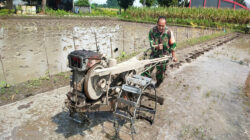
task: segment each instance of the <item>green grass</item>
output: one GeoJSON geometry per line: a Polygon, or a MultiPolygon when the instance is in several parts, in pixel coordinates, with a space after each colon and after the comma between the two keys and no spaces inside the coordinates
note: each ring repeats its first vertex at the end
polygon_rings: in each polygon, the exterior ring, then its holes
{"type": "Polygon", "coordinates": [[[178,43],[177,44],[177,49],[186,48],[184,47],[192,46],[196,44],[202,43],[202,42],[206,41],[222,36],[223,36],[227,34],[232,32],[230,31],[226,32],[220,32],[209,35],[207,35],[196,38],[189,39],[189,40],[178,43]]]}
{"type": "Polygon", "coordinates": [[[211,91],[207,91],[205,94],[206,99],[207,98],[210,97],[212,92],[211,91]]]}
{"type": "Polygon", "coordinates": [[[136,52],[135,52],[128,54],[127,54],[124,52],[122,52],[120,56],[116,58],[116,59],[118,63],[128,60],[133,57],[139,54],[140,53],[142,52],[140,51],[136,52]]]}
{"type": "Polygon", "coordinates": [[[103,16],[114,17],[118,16],[118,12],[117,14],[118,11],[110,9],[98,8],[94,9],[92,9],[91,14],[88,13],[84,14],[84,13],[81,15],[96,16],[103,16]]]}
{"type": "Polygon", "coordinates": [[[28,82],[28,86],[31,87],[33,87],[40,86],[41,82],[41,79],[32,79],[34,80],[29,80],[28,82]]]}
{"type": "Polygon", "coordinates": [[[8,87],[4,86],[7,84],[4,81],[0,82],[3,86],[0,85],[0,105],[3,104],[5,104],[15,100],[23,99],[25,97],[30,95],[47,91],[64,86],[68,85],[69,77],[72,74],[69,72],[63,72],[55,75],[51,75],[50,77],[46,75],[46,76],[30,80],[18,84],[12,85],[8,87]],[[19,94],[23,96],[15,96],[19,94]]]}
{"type": "Polygon", "coordinates": [[[200,127],[196,126],[189,125],[187,126],[183,126],[183,129],[181,131],[179,136],[183,139],[212,139],[207,135],[207,131],[205,127],[203,126],[198,126],[200,127]]]}
{"type": "Polygon", "coordinates": [[[172,19],[176,19],[176,23],[180,19],[197,19],[204,22],[208,21],[219,22],[233,23],[242,24],[248,24],[250,20],[250,11],[244,10],[223,9],[211,8],[190,8],[174,7],[162,8],[164,7],[154,8],[134,8],[132,7],[127,10],[126,14],[131,16],[132,17],[139,17],[156,19],[160,16],[165,16],[168,18],[172,19]]]}
{"type": "Polygon", "coordinates": [[[9,14],[9,9],[0,9],[0,16],[6,16],[14,14],[15,10],[11,10],[9,14]]]}
{"type": "Polygon", "coordinates": [[[82,15],[97,16],[101,16],[116,17],[121,20],[134,22],[151,23],[156,23],[159,16],[167,16],[167,25],[176,25],[196,27],[211,27],[221,29],[225,28],[238,30],[239,31],[249,32],[249,28],[246,27],[249,25],[250,19],[250,11],[244,10],[223,9],[205,8],[183,8],[177,7],[161,8],[163,7],[157,8],[133,8],[133,7],[124,12],[120,16],[117,10],[103,9],[105,8],[99,9],[94,9],[91,14],[84,14],[82,15]]]}
{"type": "Polygon", "coordinates": [[[100,8],[91,9],[91,13],[82,13],[76,14],[72,12],[68,12],[63,10],[58,9],[60,10],[54,10],[50,8],[46,8],[46,14],[52,16],[73,16],[80,17],[84,16],[82,17],[87,16],[97,16],[112,17],[118,16],[117,11],[112,9],[108,9],[100,8]]]}
{"type": "Polygon", "coordinates": [[[194,27],[213,27],[222,29],[223,28],[229,28],[243,31],[248,32],[250,28],[247,28],[247,25],[249,25],[250,19],[250,11],[244,10],[223,9],[205,8],[187,8],[173,7],[165,8],[159,7],[161,8],[129,8],[126,13],[123,13],[120,17],[120,19],[128,21],[145,22],[152,23],[156,23],[159,16],[166,16],[167,18],[167,24],[182,25],[186,25],[194,27]]]}
{"type": "Polygon", "coordinates": [[[9,88],[11,86],[5,81],[0,81],[0,88],[9,88]]]}
{"type": "Polygon", "coordinates": [[[74,15],[74,13],[65,11],[63,10],[57,9],[59,10],[54,10],[50,8],[46,8],[46,14],[52,16],[61,16],[70,15],[74,15]]]}
{"type": "Polygon", "coordinates": [[[69,72],[61,72],[55,75],[58,76],[62,76],[66,79],[68,79],[70,75],[69,76],[69,72]]]}
{"type": "MultiPolygon", "coordinates": [[[[46,14],[52,16],[66,16],[81,17],[92,16],[111,17],[115,17],[121,20],[136,22],[151,23],[155,24],[159,16],[167,16],[167,24],[170,25],[193,26],[191,27],[210,27],[222,29],[225,28],[236,29],[234,30],[242,31],[248,33],[249,29],[248,27],[250,20],[250,11],[246,10],[237,10],[221,8],[222,9],[208,8],[193,8],[171,7],[165,8],[161,7],[157,8],[140,8],[130,7],[125,13],[124,10],[120,16],[118,9],[102,8],[93,8],[91,13],[84,13],[76,14],[71,12],[67,12],[63,10],[55,10],[48,8],[46,10],[46,14]]],[[[0,10],[0,15],[10,15],[7,8],[0,10]]],[[[15,13],[13,10],[11,14],[15,13]]]]}

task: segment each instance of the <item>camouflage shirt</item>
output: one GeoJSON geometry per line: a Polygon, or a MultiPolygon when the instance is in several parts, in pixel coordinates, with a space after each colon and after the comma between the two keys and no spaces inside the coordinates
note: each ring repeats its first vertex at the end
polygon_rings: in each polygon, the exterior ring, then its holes
{"type": "Polygon", "coordinates": [[[173,32],[166,27],[165,26],[165,31],[163,33],[159,32],[157,26],[154,27],[150,30],[149,35],[150,46],[153,52],[154,56],[159,57],[159,55],[165,54],[167,53],[171,53],[174,49],[175,51],[176,45],[176,44],[173,34],[173,32]],[[158,45],[159,44],[163,44],[163,50],[158,50],[154,47],[158,45]]]}

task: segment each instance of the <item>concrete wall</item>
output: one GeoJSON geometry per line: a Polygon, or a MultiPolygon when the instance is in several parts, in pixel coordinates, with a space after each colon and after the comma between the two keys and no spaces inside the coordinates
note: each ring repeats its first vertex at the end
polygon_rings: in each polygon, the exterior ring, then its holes
{"type": "MultiPolygon", "coordinates": [[[[0,18],[0,54],[2,55],[2,59],[8,83],[13,84],[22,82],[43,76],[47,73],[54,74],[70,70],[67,66],[68,63],[67,56],[71,51],[84,49],[96,51],[96,43],[100,48],[100,52],[108,57],[111,55],[111,43],[113,49],[119,48],[119,52],[115,53],[115,57],[120,56],[123,51],[127,54],[139,51],[146,48],[149,48],[148,33],[150,29],[156,25],[152,24],[145,24],[110,20],[68,19],[7,19],[1,20],[0,18]]],[[[173,31],[177,41],[177,44],[188,39],[214,33],[216,31],[192,28],[176,27],[170,27],[173,31]]],[[[3,74],[3,69],[0,64],[0,81],[4,81],[3,74]]]]}
{"type": "Polygon", "coordinates": [[[91,13],[91,7],[84,7],[74,6],[74,12],[77,13],[91,13]]]}

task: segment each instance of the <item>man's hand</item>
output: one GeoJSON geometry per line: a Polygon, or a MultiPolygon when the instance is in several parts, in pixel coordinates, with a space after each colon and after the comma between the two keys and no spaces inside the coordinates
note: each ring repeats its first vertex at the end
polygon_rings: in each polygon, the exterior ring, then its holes
{"type": "Polygon", "coordinates": [[[172,61],[176,62],[177,60],[178,59],[174,56],[173,58],[172,56],[172,61]]]}
{"type": "Polygon", "coordinates": [[[162,50],[163,48],[163,44],[159,44],[158,47],[159,50],[162,50]]]}
{"type": "Polygon", "coordinates": [[[172,61],[176,62],[177,60],[175,53],[175,51],[172,51],[172,61]]]}
{"type": "Polygon", "coordinates": [[[163,44],[159,44],[157,45],[153,45],[153,48],[154,46],[156,50],[162,50],[163,48],[163,44]]]}

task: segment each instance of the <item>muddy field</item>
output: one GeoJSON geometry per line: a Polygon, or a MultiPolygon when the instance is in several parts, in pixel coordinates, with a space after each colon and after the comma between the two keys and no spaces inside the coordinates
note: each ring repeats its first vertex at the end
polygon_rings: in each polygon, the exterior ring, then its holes
{"type": "MultiPolygon", "coordinates": [[[[113,49],[118,48],[120,49],[115,55],[116,58],[123,51],[127,53],[135,52],[144,48],[148,48],[148,33],[153,24],[148,24],[125,22],[113,20],[73,19],[48,19],[44,18],[42,19],[0,19],[0,53],[2,57],[3,65],[0,65],[0,81],[6,81],[11,85],[38,78],[47,75],[52,75],[69,70],[67,66],[67,56],[71,51],[81,49],[96,50],[96,45],[100,47],[100,52],[110,57],[111,43],[113,49]],[[4,67],[6,80],[4,79],[3,69],[4,67]]],[[[211,30],[192,28],[176,27],[168,27],[173,30],[176,37],[177,43],[193,38],[214,33],[218,31],[211,30]]]]}
{"type": "MultiPolygon", "coordinates": [[[[244,88],[249,84],[246,80],[250,71],[250,35],[231,34],[226,36],[185,49],[180,50],[176,53],[179,59],[178,63],[170,64],[167,75],[163,83],[157,90],[157,94],[165,99],[164,105],[158,105],[155,123],[151,125],[147,122],[143,120],[136,121],[136,132],[135,139],[174,139],[216,139],[220,140],[237,139],[246,140],[250,139],[250,99],[244,94],[244,88]]],[[[29,97],[23,100],[6,105],[0,107],[0,117],[0,139],[91,139],[95,140],[104,139],[112,139],[114,135],[112,112],[98,112],[89,114],[90,118],[90,123],[79,124],[68,117],[68,112],[64,105],[65,94],[69,89],[69,87],[64,87],[59,89],[29,97]]],[[[122,127],[120,134],[120,138],[125,139],[131,139],[130,135],[125,132],[129,132],[129,122],[122,127]]]]}

